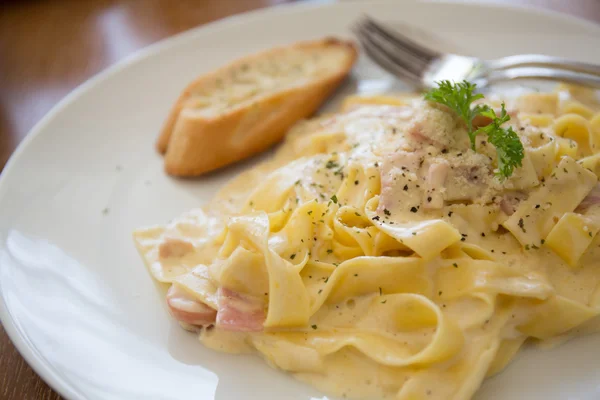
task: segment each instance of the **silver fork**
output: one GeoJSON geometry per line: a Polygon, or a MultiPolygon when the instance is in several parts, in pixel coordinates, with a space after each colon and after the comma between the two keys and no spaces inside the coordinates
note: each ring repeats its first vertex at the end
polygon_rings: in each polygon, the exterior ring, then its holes
{"type": "Polygon", "coordinates": [[[467,80],[477,84],[481,88],[503,81],[531,79],[567,82],[600,88],[600,65],[596,65],[568,60],[563,58],[532,54],[511,56],[493,60],[482,60],[477,58],[438,52],[421,45],[404,35],[367,16],[364,16],[352,27],[367,55],[378,65],[399,78],[421,88],[431,88],[440,80],[460,81],[467,80]]]}

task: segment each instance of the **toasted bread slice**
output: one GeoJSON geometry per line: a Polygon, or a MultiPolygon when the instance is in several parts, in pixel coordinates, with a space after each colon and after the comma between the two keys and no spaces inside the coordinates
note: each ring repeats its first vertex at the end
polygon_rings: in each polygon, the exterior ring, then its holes
{"type": "Polygon", "coordinates": [[[252,155],[269,147],[281,139],[288,128],[297,121],[312,115],[342,81],[349,72],[358,54],[352,43],[330,38],[322,40],[298,43],[287,47],[278,48],[240,59],[214,72],[198,78],[185,89],[173,108],[165,124],[157,143],[158,150],[165,154],[165,168],[168,174],[179,176],[195,176],[224,166],[252,155]]]}

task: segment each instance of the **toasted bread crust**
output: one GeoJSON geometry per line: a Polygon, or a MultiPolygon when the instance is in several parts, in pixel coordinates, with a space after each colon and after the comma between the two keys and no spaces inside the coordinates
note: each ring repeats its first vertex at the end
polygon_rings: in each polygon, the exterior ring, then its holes
{"type": "Polygon", "coordinates": [[[267,55],[271,57],[288,48],[278,48],[241,59],[212,73],[199,78],[190,84],[184,91],[174,106],[166,121],[157,143],[158,151],[165,153],[165,168],[167,173],[178,176],[195,176],[224,166],[250,156],[271,146],[282,138],[287,129],[298,120],[312,115],[343,80],[350,70],[357,57],[357,52],[353,43],[328,38],[322,40],[295,44],[293,48],[310,50],[319,49],[325,50],[330,46],[344,49],[345,55],[343,65],[336,65],[335,72],[319,78],[309,79],[304,83],[290,86],[284,89],[255,96],[241,107],[231,107],[213,115],[208,116],[192,108],[185,107],[185,103],[192,93],[202,86],[211,84],[217,79],[243,64],[248,64],[267,55]]]}

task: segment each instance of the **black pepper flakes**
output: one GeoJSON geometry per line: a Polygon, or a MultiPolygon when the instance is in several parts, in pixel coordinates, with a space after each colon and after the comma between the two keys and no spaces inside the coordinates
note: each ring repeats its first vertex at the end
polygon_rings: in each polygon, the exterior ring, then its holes
{"type": "Polygon", "coordinates": [[[523,218],[520,218],[518,222],[518,225],[524,233],[526,233],[526,229],[524,227],[524,222],[523,218]]]}

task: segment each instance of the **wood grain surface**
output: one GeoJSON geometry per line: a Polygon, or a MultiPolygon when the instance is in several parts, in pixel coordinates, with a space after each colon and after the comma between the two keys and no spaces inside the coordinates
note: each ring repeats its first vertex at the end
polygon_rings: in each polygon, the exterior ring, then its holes
{"type": "MultiPolygon", "coordinates": [[[[88,78],[137,50],[161,39],[214,20],[253,9],[295,1],[291,0],[36,0],[0,0],[0,171],[16,147],[34,125],[64,96],[88,78]]],[[[61,398],[39,378],[18,353],[0,325],[0,400],[53,400],[61,398]]],[[[480,0],[478,1],[529,5],[548,8],[600,22],[600,0],[480,0]]]]}

